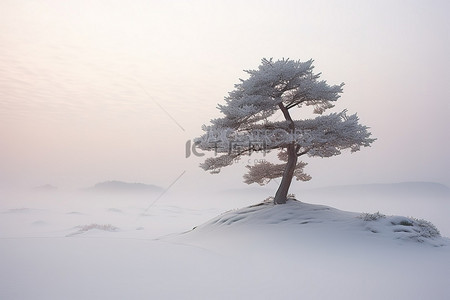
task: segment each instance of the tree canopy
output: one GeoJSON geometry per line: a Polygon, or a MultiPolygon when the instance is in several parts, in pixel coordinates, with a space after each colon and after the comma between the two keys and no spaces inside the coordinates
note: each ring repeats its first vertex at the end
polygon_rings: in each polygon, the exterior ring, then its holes
{"type": "Polygon", "coordinates": [[[254,151],[265,151],[278,150],[281,164],[275,164],[265,161],[246,167],[250,170],[243,176],[246,183],[257,183],[263,185],[275,178],[283,177],[275,198],[275,202],[280,204],[285,203],[290,184],[294,175],[297,180],[308,181],[311,177],[303,172],[306,163],[298,161],[298,157],[305,155],[312,157],[329,157],[341,154],[342,150],[349,149],[352,153],[368,146],[374,141],[367,127],[360,124],[356,114],[348,115],[346,110],[322,116],[325,110],[332,108],[342,92],[344,84],[330,85],[325,80],[319,80],[321,73],[314,73],[313,59],[305,62],[283,59],[275,61],[263,58],[257,70],[245,70],[249,77],[240,81],[225,99],[225,105],[219,104],[218,108],[224,117],[211,120],[211,125],[203,125],[204,134],[194,141],[201,150],[215,151],[215,156],[206,159],[200,166],[205,170],[217,174],[222,167],[231,165],[235,159],[243,155],[249,155],[254,151]],[[314,114],[320,114],[315,119],[292,120],[290,110],[300,108],[312,105],[314,114]],[[273,115],[280,111],[285,118],[281,121],[273,120],[273,115]]]}

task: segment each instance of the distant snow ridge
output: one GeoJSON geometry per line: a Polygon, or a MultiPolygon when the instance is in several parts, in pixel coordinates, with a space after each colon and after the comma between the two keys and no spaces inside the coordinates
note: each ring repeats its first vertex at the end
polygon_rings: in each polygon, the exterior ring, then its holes
{"type": "Polygon", "coordinates": [[[140,183],[131,183],[113,180],[114,181],[109,181],[98,183],[92,187],[85,189],[87,191],[114,193],[121,192],[121,193],[134,192],[162,192],[163,190],[160,186],[146,184],[140,183]]]}
{"type": "Polygon", "coordinates": [[[285,205],[275,205],[267,201],[262,203],[241,209],[229,211],[193,229],[192,233],[197,232],[225,231],[233,229],[256,228],[262,229],[266,226],[279,226],[281,231],[287,226],[291,229],[307,230],[312,229],[318,234],[322,231],[332,232],[336,234],[354,232],[367,232],[367,236],[375,234],[396,240],[412,241],[429,244],[435,246],[442,246],[446,244],[441,237],[438,229],[430,222],[418,219],[395,216],[386,216],[378,212],[374,214],[361,214],[343,211],[327,206],[309,204],[290,199],[285,205]]]}

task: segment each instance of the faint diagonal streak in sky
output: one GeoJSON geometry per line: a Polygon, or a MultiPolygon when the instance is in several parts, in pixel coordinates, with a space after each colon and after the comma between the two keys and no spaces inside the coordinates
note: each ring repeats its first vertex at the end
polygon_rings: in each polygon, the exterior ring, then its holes
{"type": "Polygon", "coordinates": [[[165,114],[184,132],[185,130],[170,113],[153,98],[150,94],[137,80],[133,79],[135,82],[147,95],[165,114]]]}
{"type": "Polygon", "coordinates": [[[167,188],[159,195],[158,196],[144,211],[143,214],[144,214],[166,193],[186,172],[186,170],[184,170],[167,188]]]}

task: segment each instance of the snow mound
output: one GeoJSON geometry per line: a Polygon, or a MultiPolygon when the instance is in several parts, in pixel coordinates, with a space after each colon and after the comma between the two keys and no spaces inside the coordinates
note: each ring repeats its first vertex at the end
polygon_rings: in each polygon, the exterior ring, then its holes
{"type": "Polygon", "coordinates": [[[388,239],[422,243],[434,246],[443,246],[447,244],[446,239],[442,238],[437,228],[430,222],[423,220],[398,216],[386,216],[380,213],[370,214],[364,214],[342,211],[328,206],[309,204],[290,199],[286,204],[278,205],[266,202],[240,209],[227,212],[195,228],[186,234],[199,235],[231,231],[244,232],[249,229],[264,230],[268,229],[284,231],[288,230],[294,234],[299,231],[312,231],[327,238],[331,235],[345,234],[383,237],[388,239]]]}
{"type": "Polygon", "coordinates": [[[278,224],[307,225],[308,224],[345,221],[352,217],[356,217],[357,214],[340,211],[330,207],[319,205],[306,204],[296,200],[289,200],[285,205],[276,205],[272,203],[264,202],[259,204],[236,210],[229,211],[196,228],[198,230],[209,228],[220,228],[232,226],[247,226],[251,225],[278,224]]]}

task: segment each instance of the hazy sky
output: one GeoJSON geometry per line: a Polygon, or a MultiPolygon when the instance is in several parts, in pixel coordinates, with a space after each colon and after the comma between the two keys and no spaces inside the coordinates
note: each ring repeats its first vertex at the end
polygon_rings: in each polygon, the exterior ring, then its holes
{"type": "Polygon", "coordinates": [[[316,69],[331,85],[345,82],[344,93],[333,112],[348,108],[350,113],[356,112],[378,140],[371,147],[354,154],[346,153],[338,157],[325,159],[307,159],[306,171],[313,176],[313,181],[294,185],[309,187],[326,185],[412,181],[434,181],[450,185],[449,141],[450,59],[450,1],[189,1],[35,0],[1,0],[0,5],[0,187],[14,185],[28,187],[46,184],[69,188],[90,186],[98,182],[112,179],[156,184],[166,188],[185,170],[177,185],[199,189],[206,184],[228,187],[246,187],[242,182],[243,162],[224,170],[223,174],[211,175],[198,168],[199,157],[185,157],[185,143],[201,133],[201,125],[218,116],[217,105],[245,73],[241,70],[256,68],[263,57],[315,60],[316,69]]]}

